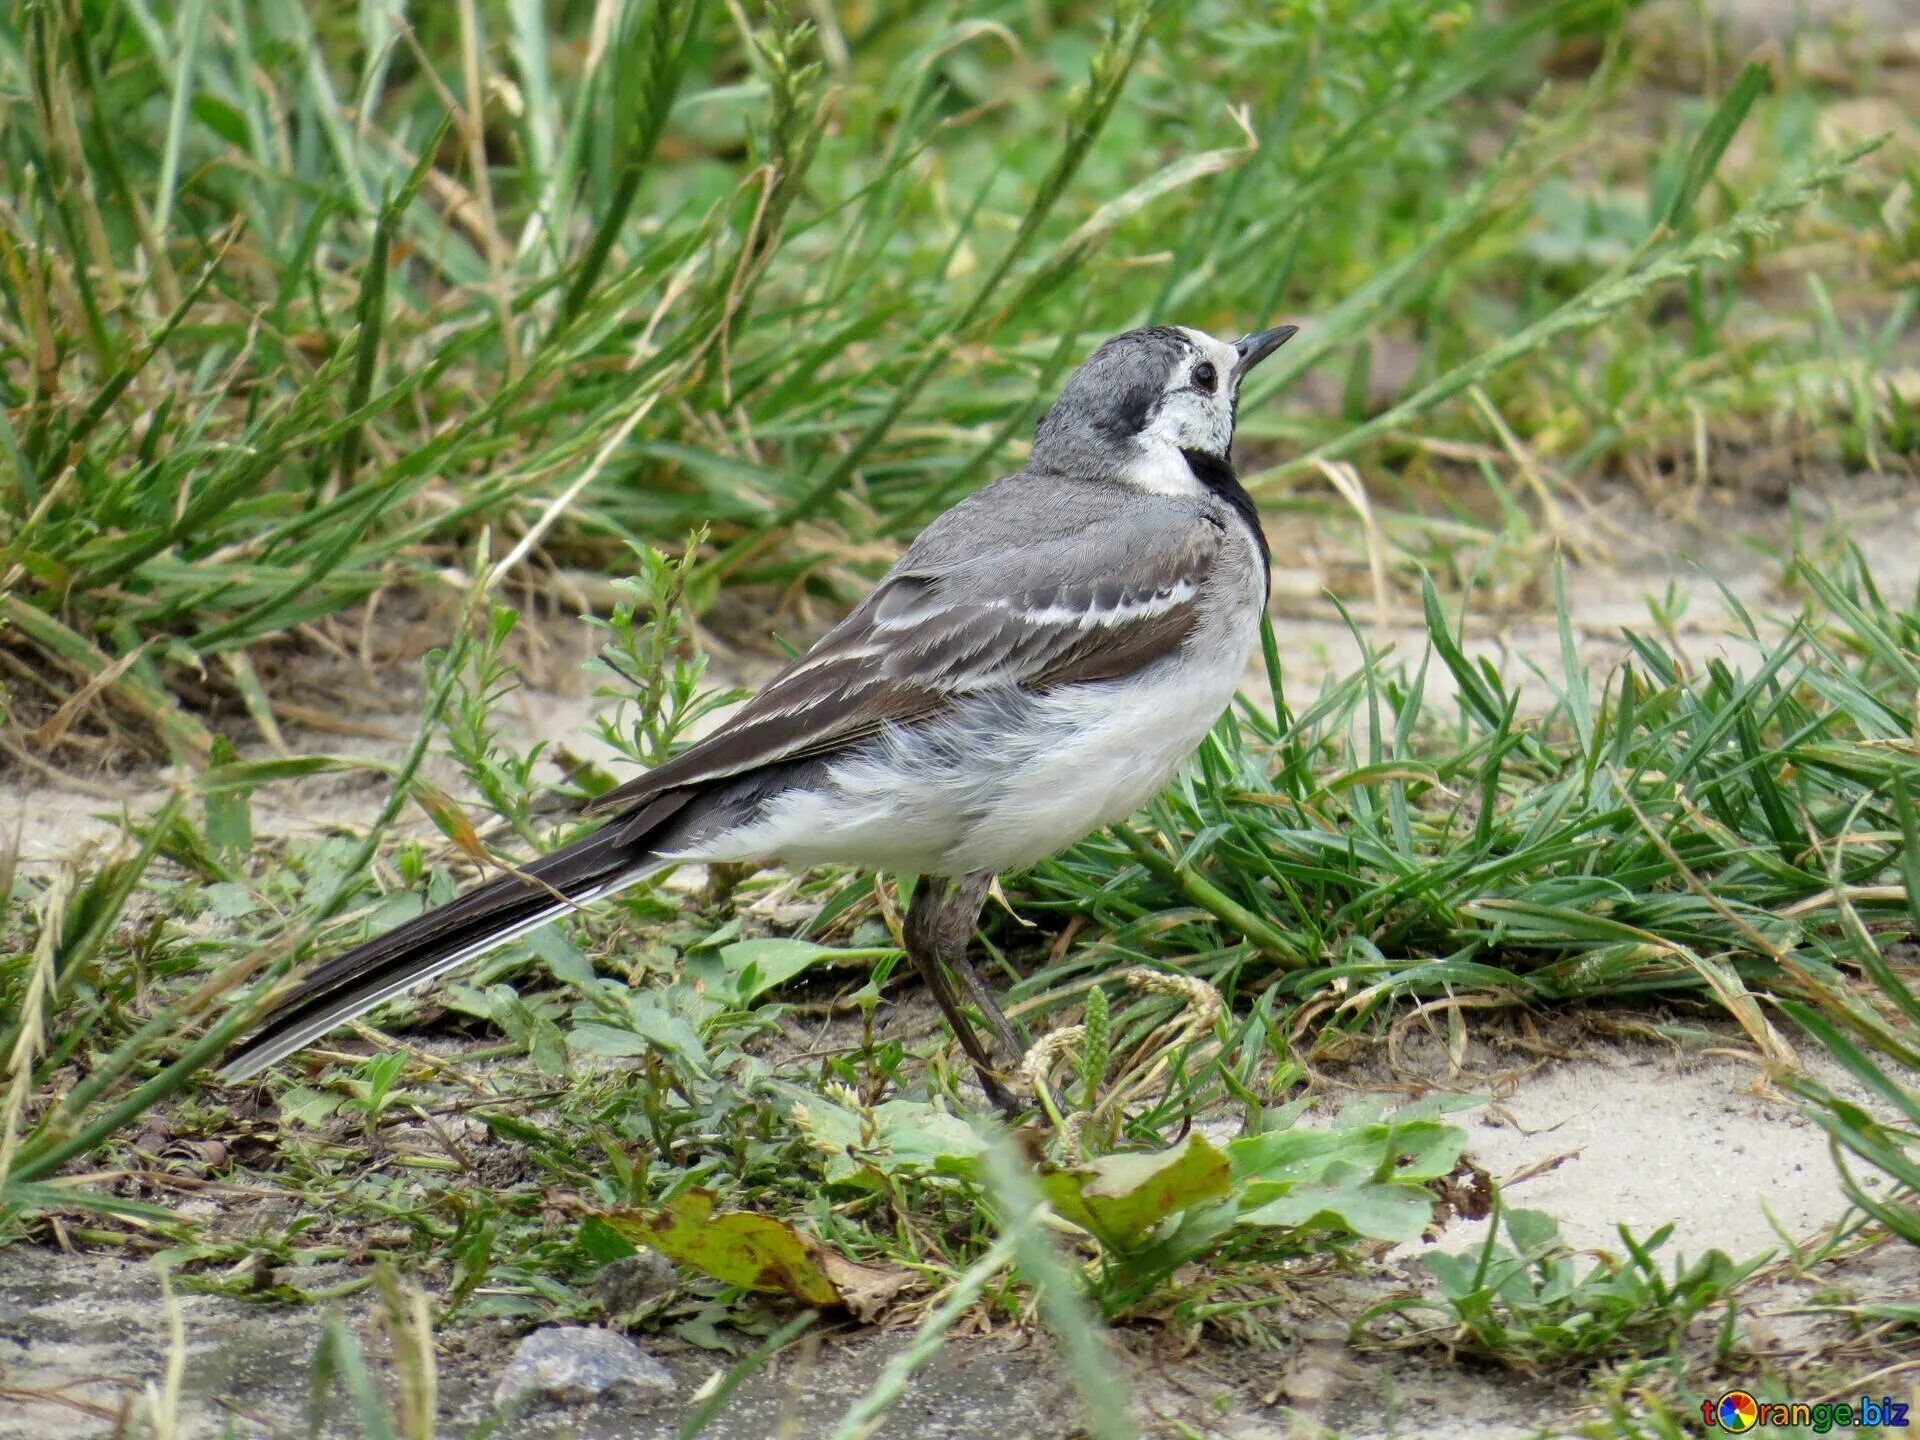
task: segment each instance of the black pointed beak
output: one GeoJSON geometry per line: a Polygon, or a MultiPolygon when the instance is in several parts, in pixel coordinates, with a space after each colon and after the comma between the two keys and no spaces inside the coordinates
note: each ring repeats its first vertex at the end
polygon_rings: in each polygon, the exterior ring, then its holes
{"type": "Polygon", "coordinates": [[[1283,325],[1271,329],[1249,335],[1235,342],[1234,347],[1238,356],[1234,369],[1235,380],[1240,379],[1294,336],[1299,328],[1293,325],[1283,325]]]}

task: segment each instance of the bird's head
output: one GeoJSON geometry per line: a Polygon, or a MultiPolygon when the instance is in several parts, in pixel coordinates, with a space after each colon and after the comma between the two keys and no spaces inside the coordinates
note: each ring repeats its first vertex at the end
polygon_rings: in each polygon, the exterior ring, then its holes
{"type": "Polygon", "coordinates": [[[1028,469],[1083,478],[1109,479],[1164,493],[1179,493],[1195,487],[1188,453],[1222,465],[1229,459],[1240,387],[1247,373],[1297,332],[1295,326],[1280,326],[1228,343],[1188,327],[1153,326],[1126,332],[1105,342],[1073,375],[1037,428],[1028,469]]]}

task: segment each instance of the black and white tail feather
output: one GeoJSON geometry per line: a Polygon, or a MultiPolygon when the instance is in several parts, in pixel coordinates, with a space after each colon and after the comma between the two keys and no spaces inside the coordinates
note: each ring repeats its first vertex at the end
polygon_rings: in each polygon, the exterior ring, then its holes
{"type": "Polygon", "coordinates": [[[322,964],[301,980],[222,1069],[227,1080],[245,1079],[386,1000],[677,861],[779,858],[795,864],[837,863],[978,882],[923,890],[972,909],[926,928],[961,941],[941,958],[914,956],[958,1032],[965,1022],[938,982],[942,963],[959,971],[988,875],[1033,862],[1130,813],[1156,793],[1228,705],[1256,640],[1267,593],[1267,550],[1256,510],[1229,462],[1240,379],[1295,332],[1287,325],[1228,344],[1191,329],[1153,326],[1111,339],[1077,370],[1038,427],[1026,469],[976,492],[932,522],[862,604],[708,738],[588,806],[612,815],[605,827],[322,964]]]}
{"type": "Polygon", "coordinates": [[[668,862],[620,842],[619,826],[610,826],[526,865],[518,874],[503,875],[366,942],[315,969],[283,1003],[283,1007],[222,1065],[221,1078],[231,1083],[251,1077],[380,1004],[477,958],[566,913],[617,893],[663,869],[668,862]]]}

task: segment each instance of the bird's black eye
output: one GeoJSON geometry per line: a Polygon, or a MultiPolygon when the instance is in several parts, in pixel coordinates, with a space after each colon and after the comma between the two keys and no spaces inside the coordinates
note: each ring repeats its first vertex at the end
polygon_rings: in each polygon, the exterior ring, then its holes
{"type": "Polygon", "coordinates": [[[1193,369],[1191,380],[1194,387],[1204,393],[1213,394],[1217,384],[1217,373],[1213,364],[1207,361],[1203,361],[1193,369]]]}

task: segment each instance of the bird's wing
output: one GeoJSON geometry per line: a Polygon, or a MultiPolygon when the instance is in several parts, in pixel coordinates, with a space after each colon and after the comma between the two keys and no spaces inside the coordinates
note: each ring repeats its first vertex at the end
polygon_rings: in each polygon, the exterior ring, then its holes
{"type": "Polygon", "coordinates": [[[1095,512],[1070,533],[972,550],[960,543],[916,545],[848,618],[780,673],[721,728],[675,758],[593,800],[590,810],[629,806],[674,789],[733,776],[770,764],[821,755],[873,735],[887,725],[927,722],[970,694],[1004,688],[1038,690],[1129,674],[1174,649],[1196,624],[1202,591],[1222,545],[1222,527],[1204,515],[1182,510],[1173,525],[1142,525],[1137,515],[1095,512]]]}

